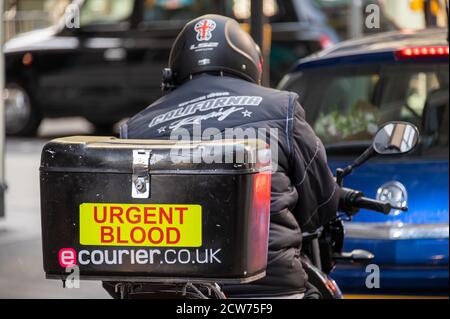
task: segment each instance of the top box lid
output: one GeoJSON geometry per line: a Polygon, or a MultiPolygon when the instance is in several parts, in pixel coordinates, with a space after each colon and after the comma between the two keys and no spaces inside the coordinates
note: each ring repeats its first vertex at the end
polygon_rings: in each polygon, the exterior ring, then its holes
{"type": "Polygon", "coordinates": [[[127,140],[110,137],[88,137],[76,136],[56,139],[46,144],[42,152],[41,165],[41,171],[46,172],[112,173],[127,174],[133,174],[133,161],[138,153],[148,156],[148,165],[150,174],[249,174],[271,170],[271,156],[270,149],[264,141],[256,139],[242,140],[227,140],[196,142],[187,142],[164,140],[127,140]]]}

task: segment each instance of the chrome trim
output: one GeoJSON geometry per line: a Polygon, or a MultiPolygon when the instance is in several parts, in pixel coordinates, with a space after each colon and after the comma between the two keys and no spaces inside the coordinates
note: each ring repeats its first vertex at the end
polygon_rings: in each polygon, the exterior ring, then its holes
{"type": "Polygon", "coordinates": [[[416,225],[408,224],[390,224],[368,223],[352,223],[345,223],[346,238],[353,239],[368,239],[391,240],[431,239],[449,239],[449,224],[420,224],[416,225]]]}
{"type": "MultiPolygon", "coordinates": [[[[394,207],[404,208],[408,207],[408,193],[406,187],[401,183],[397,181],[392,181],[387,183],[386,183],[378,189],[376,199],[383,202],[388,202],[394,207]]],[[[392,216],[397,216],[403,213],[401,210],[397,210],[391,213],[392,216]]]]}

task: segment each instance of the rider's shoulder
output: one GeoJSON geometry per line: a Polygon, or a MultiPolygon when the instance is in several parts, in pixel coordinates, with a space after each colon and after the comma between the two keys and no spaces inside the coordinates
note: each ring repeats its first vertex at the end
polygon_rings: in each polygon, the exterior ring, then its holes
{"type": "Polygon", "coordinates": [[[267,87],[244,81],[241,82],[245,83],[256,91],[258,91],[262,94],[266,96],[276,98],[274,99],[279,99],[280,97],[284,97],[288,98],[291,102],[295,102],[297,101],[299,97],[297,93],[289,91],[283,90],[281,90],[274,88],[267,87]]]}

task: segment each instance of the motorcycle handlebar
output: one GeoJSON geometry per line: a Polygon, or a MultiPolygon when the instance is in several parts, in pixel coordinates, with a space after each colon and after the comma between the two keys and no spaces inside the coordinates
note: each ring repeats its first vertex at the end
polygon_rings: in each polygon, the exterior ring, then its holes
{"type": "Polygon", "coordinates": [[[381,213],[387,215],[389,215],[392,209],[392,206],[388,203],[383,202],[363,197],[360,197],[355,200],[354,206],[360,209],[365,209],[381,213]]]}
{"type": "Polygon", "coordinates": [[[341,191],[339,209],[343,212],[347,213],[349,216],[353,216],[357,214],[361,209],[365,209],[381,213],[387,215],[389,215],[393,207],[388,203],[375,200],[367,198],[365,198],[363,193],[358,191],[342,188],[341,191]]]}

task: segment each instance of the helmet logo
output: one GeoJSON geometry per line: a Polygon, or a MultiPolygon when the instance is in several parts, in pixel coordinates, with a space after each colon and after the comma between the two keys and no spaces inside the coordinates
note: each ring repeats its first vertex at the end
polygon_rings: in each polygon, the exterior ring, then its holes
{"type": "Polygon", "coordinates": [[[212,37],[212,33],[216,28],[216,24],[213,20],[207,19],[206,19],[199,21],[195,26],[195,30],[197,33],[197,40],[200,41],[209,41],[212,37]]]}

